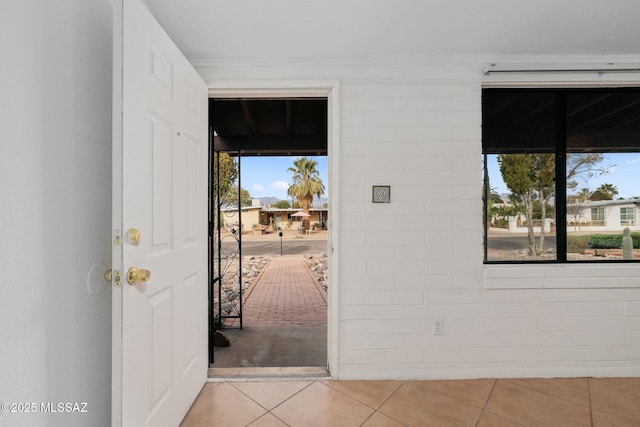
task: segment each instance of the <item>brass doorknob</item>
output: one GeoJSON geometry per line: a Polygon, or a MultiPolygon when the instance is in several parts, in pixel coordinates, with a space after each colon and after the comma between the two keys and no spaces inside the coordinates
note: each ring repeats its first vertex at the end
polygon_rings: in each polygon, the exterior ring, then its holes
{"type": "Polygon", "coordinates": [[[130,228],[127,233],[127,236],[130,242],[133,246],[138,246],[141,240],[142,236],[141,232],[138,229],[134,228],[130,228]]]}
{"type": "Polygon", "coordinates": [[[132,267],[128,270],[127,279],[129,284],[133,285],[137,283],[141,283],[146,282],[150,279],[151,275],[150,271],[145,269],[139,269],[132,267]]]}

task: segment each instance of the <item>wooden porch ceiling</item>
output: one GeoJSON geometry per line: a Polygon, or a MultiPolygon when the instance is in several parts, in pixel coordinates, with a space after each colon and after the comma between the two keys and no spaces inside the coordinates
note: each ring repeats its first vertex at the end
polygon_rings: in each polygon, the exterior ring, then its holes
{"type": "Polygon", "coordinates": [[[637,152],[640,148],[640,90],[634,88],[614,89],[616,88],[602,89],[529,90],[525,89],[487,90],[483,93],[483,143],[487,152],[491,153],[532,151],[551,152],[556,148],[557,132],[556,125],[563,125],[565,133],[567,150],[578,152],[637,152]],[[556,95],[562,93],[564,101],[564,114],[556,95]]]}
{"type": "Polygon", "coordinates": [[[220,151],[238,152],[243,156],[271,156],[280,155],[303,156],[319,156],[327,154],[327,98],[221,99],[211,98],[209,102],[209,120],[214,132],[214,149],[220,151]]]}

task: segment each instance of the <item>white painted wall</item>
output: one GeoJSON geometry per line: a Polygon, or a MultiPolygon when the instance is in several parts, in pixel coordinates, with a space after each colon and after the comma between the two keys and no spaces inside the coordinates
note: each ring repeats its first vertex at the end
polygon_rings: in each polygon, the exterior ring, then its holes
{"type": "MultiPolygon", "coordinates": [[[[330,212],[334,221],[339,266],[338,301],[332,313],[337,313],[338,366],[331,373],[341,379],[402,378],[440,378],[640,375],[640,266],[584,268],[489,268],[482,264],[481,159],[481,91],[484,66],[493,62],[607,63],[612,58],[435,56],[431,57],[395,56],[368,58],[290,58],[200,61],[197,69],[212,86],[296,85],[296,80],[335,80],[340,82],[339,161],[330,160],[340,167],[331,184],[340,188],[339,210],[330,212]],[[392,204],[371,204],[371,185],[391,185],[392,204]],[[444,335],[432,335],[432,318],[444,318],[444,335]]],[[[624,77],[640,84],[640,74],[624,77]]],[[[630,62],[630,58],[616,58],[614,62],[630,62]]],[[[577,79],[599,79],[595,74],[577,79]]]]}
{"type": "Polygon", "coordinates": [[[33,414],[0,413],[0,425],[25,426],[104,426],[109,424],[110,396],[110,291],[98,279],[86,284],[90,268],[97,263],[110,264],[111,87],[112,7],[109,0],[41,0],[0,3],[0,16],[2,64],[0,71],[0,335],[0,402],[28,403],[87,402],[87,413],[60,414],[33,414]]]}

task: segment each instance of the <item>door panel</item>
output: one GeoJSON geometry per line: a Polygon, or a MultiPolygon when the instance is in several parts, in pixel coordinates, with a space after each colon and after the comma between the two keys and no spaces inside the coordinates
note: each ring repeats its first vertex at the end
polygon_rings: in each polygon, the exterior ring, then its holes
{"type": "Polygon", "coordinates": [[[113,269],[122,272],[120,287],[114,283],[113,304],[113,424],[128,426],[177,426],[207,379],[207,163],[208,151],[207,128],[207,88],[202,80],[139,0],[119,0],[116,5],[114,56],[114,155],[113,216],[114,238],[113,269]],[[150,270],[150,279],[130,285],[127,281],[127,273],[131,267],[150,270]],[[128,236],[131,228],[139,230],[142,236],[138,245],[128,236]]]}

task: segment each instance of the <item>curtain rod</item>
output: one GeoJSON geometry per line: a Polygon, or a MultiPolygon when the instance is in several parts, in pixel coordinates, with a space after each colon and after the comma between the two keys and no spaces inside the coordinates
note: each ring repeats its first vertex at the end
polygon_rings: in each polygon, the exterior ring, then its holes
{"type": "Polygon", "coordinates": [[[627,73],[640,72],[640,64],[625,64],[625,66],[616,66],[611,62],[608,68],[602,65],[590,67],[579,67],[568,65],[559,65],[555,66],[548,64],[541,64],[541,68],[536,68],[529,64],[520,66],[516,65],[508,65],[490,64],[484,71],[485,76],[492,74],[514,74],[518,73],[527,74],[534,74],[538,73],[542,74],[581,73],[627,73]]]}

